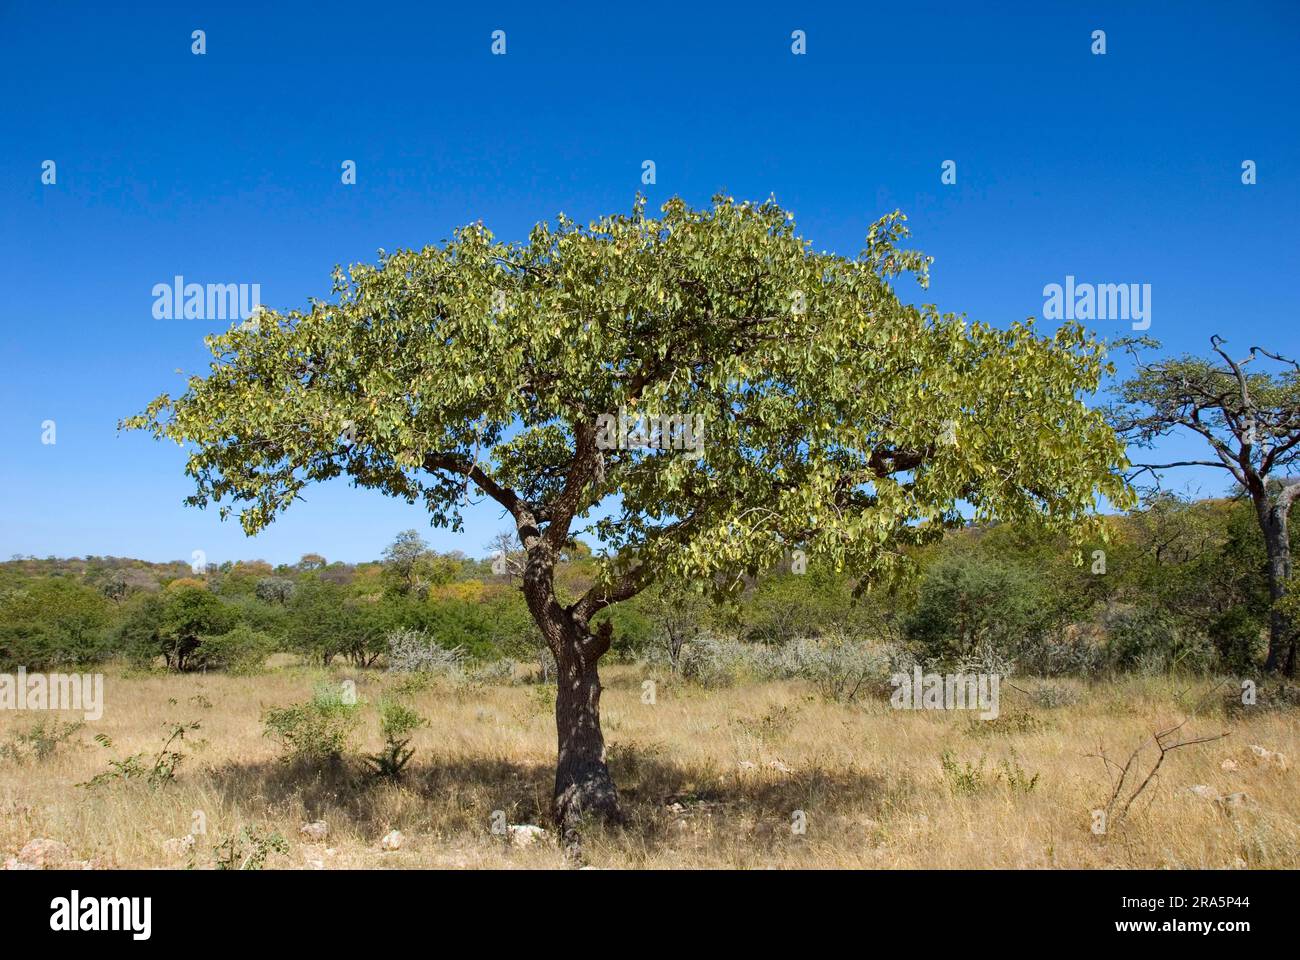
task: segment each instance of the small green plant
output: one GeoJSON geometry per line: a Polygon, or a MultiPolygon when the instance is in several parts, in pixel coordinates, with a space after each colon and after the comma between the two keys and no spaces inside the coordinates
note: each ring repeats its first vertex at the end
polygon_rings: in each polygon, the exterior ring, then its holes
{"type": "Polygon", "coordinates": [[[982,755],[976,765],[968,761],[958,762],[950,751],[944,751],[940,761],[943,772],[953,792],[959,794],[971,794],[982,790],[988,783],[985,771],[985,759],[982,755]]]}
{"type": "Polygon", "coordinates": [[[360,704],[339,685],[322,683],[315,688],[312,698],[305,702],[267,711],[264,717],[265,735],[279,741],[285,752],[285,760],[335,764],[340,761],[360,720],[360,704]]]}
{"type": "Polygon", "coordinates": [[[0,746],[0,756],[19,762],[28,760],[45,761],[58,752],[59,748],[75,734],[85,726],[83,721],[62,722],[56,719],[43,717],[35,722],[25,733],[20,733],[10,741],[0,746]]]}
{"type": "Polygon", "coordinates": [[[548,684],[544,684],[533,687],[530,692],[530,698],[536,710],[544,714],[549,714],[554,711],[555,703],[555,686],[548,684]]]}
{"type": "Polygon", "coordinates": [[[213,848],[214,866],[216,870],[259,870],[264,867],[271,853],[288,854],[289,843],[280,833],[255,826],[241,828],[238,834],[223,841],[213,848]]]}
{"type": "Polygon", "coordinates": [[[379,705],[381,729],[386,745],[381,752],[364,758],[370,769],[370,773],[378,778],[393,781],[400,780],[404,769],[415,752],[408,745],[415,730],[427,725],[428,721],[407,705],[394,700],[382,700],[379,705]]]}
{"type": "Polygon", "coordinates": [[[1015,759],[1003,759],[1000,764],[999,778],[1004,780],[1012,791],[1027,793],[1032,792],[1039,780],[1040,774],[1035,773],[1030,777],[1015,759]]]}
{"type": "Polygon", "coordinates": [[[1011,791],[1029,793],[1035,788],[1039,780],[1039,774],[1030,775],[1014,760],[1002,760],[994,770],[987,769],[986,757],[982,754],[976,764],[966,761],[958,762],[951,751],[943,751],[940,762],[945,777],[953,793],[967,795],[977,793],[1003,782],[1011,791]]]}
{"type": "MultiPolygon", "coordinates": [[[[160,749],[150,762],[146,760],[148,754],[141,752],[119,760],[110,760],[108,770],[79,785],[85,787],[97,787],[116,780],[143,780],[153,787],[163,786],[174,781],[178,770],[184,758],[184,754],[173,746],[179,741],[183,741],[187,733],[201,728],[199,721],[173,722],[168,725],[169,732],[160,749]]],[[[107,736],[97,735],[95,739],[102,747],[111,748],[113,742],[107,736]]]]}

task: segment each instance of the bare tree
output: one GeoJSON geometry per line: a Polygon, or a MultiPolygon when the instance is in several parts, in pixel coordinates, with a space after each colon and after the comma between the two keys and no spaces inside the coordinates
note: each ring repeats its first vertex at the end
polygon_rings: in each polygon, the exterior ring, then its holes
{"type": "Polygon", "coordinates": [[[493,536],[486,546],[489,551],[493,574],[508,576],[511,583],[522,577],[526,562],[526,556],[516,530],[506,529],[493,536]]]}
{"type": "Polygon", "coordinates": [[[1120,341],[1134,355],[1136,373],[1117,387],[1117,402],[1107,410],[1113,427],[1133,447],[1150,450],[1157,440],[1188,433],[1201,437],[1210,447],[1212,458],[1133,464],[1129,480],[1148,473],[1159,481],[1159,470],[1195,466],[1226,470],[1252,501],[1266,549],[1272,607],[1266,668],[1295,676],[1297,651],[1294,625],[1280,601],[1287,593],[1293,569],[1289,535],[1289,511],[1300,493],[1300,476],[1289,476],[1300,459],[1300,363],[1253,345],[1244,359],[1235,359],[1224,349],[1225,340],[1215,334],[1210,341],[1216,360],[1185,356],[1143,363],[1136,348],[1159,346],[1147,337],[1120,341]],[[1258,370],[1260,363],[1271,361],[1281,369],[1258,370]]]}

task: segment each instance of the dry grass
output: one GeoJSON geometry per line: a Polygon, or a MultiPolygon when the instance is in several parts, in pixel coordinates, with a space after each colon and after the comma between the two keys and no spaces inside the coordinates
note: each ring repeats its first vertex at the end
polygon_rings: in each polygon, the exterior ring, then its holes
{"type": "MultiPolygon", "coordinates": [[[[1078,702],[1047,710],[1004,688],[1002,714],[1032,713],[1032,720],[991,730],[974,728],[969,713],[895,712],[884,701],[849,707],[822,701],[801,683],[763,683],[713,691],[661,680],[654,705],[641,703],[641,668],[621,666],[607,668],[604,718],[612,765],[631,819],[626,831],[585,835],[583,859],[595,867],[1047,868],[1051,867],[1294,868],[1300,865],[1296,770],[1255,764],[1249,744],[1300,757],[1300,731],[1295,712],[1258,711],[1228,718],[1216,707],[1191,719],[1186,732],[1193,737],[1230,730],[1228,739],[1174,751],[1124,826],[1102,837],[1092,834],[1090,813],[1110,794],[1097,746],[1120,760],[1153,730],[1185,716],[1187,682],[1143,678],[1079,689],[1078,702]],[[1028,792],[999,782],[962,792],[940,766],[944,752],[993,776],[1004,760],[1038,781],[1028,792]],[[1236,811],[1188,792],[1190,784],[1209,784],[1217,795],[1245,791],[1254,802],[1236,811]],[[796,811],[804,811],[806,833],[792,831],[796,811]],[[1236,772],[1221,769],[1225,758],[1238,761],[1236,772]]],[[[280,762],[278,746],[262,734],[263,709],[305,699],[324,674],[290,665],[256,677],[135,675],[108,672],[105,712],[44,761],[0,759],[0,853],[10,857],[33,836],[59,839],[79,858],[107,867],[182,867],[187,859],[164,853],[163,841],[190,833],[193,811],[203,811],[207,831],[197,844],[199,866],[210,864],[212,847],[249,826],[281,833],[289,842],[288,854],[272,853],[267,867],[562,867],[570,863],[554,842],[514,850],[490,830],[496,809],[511,823],[543,823],[550,793],[555,737],[547,688],[524,684],[477,687],[442,683],[412,694],[409,701],[432,722],[412,740],[417,752],[403,785],[377,785],[361,778],[358,765],[334,773],[304,772],[280,762]],[[157,751],[171,721],[199,720],[202,728],[181,746],[186,755],[175,782],[157,789],[136,781],[77,786],[128,754],[157,751]],[[319,818],[329,822],[330,838],[314,845],[299,838],[299,825],[319,818]],[[377,841],[392,828],[406,835],[402,850],[382,852],[377,841]],[[100,733],[113,740],[110,748],[91,740],[100,733]]],[[[335,674],[356,676],[360,695],[372,702],[396,680],[384,673],[335,674]]],[[[0,744],[32,725],[32,714],[0,713],[0,744]]],[[[378,747],[377,726],[368,712],[363,748],[378,747]]]]}

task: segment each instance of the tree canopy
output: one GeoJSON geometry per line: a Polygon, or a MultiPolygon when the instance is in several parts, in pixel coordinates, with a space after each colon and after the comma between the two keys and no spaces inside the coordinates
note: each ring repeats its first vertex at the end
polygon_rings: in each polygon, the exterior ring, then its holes
{"type": "Polygon", "coordinates": [[[428,507],[434,523],[457,527],[471,485],[566,537],[576,514],[604,500],[613,504],[594,531],[607,546],[637,550],[639,576],[658,568],[710,584],[715,573],[774,563],[790,543],[804,544],[810,561],[866,569],[890,560],[899,541],[923,538],[967,500],[978,518],[1035,516],[1063,526],[1085,520],[1099,493],[1122,501],[1122,446],[1079,396],[1095,388],[1103,366],[1102,347],[1074,324],[1044,338],[1027,322],[1001,329],[900,302],[888,281],[909,272],[926,286],[928,258],[896,247],[905,230],[897,213],[874,224],[857,259],[815,252],[776,203],[749,204],[720,197],[705,211],[672,199],[654,219],[639,200],[632,212],[580,225],[564,217],[535,227],[526,243],[501,242],[480,224],[463,227],[448,244],[381,255],[377,265],[335,271],[334,302],[313,301],[306,311],[273,312],[209,340],[215,362],[178,397],[161,396],[126,424],[193,445],[187,468],[198,488],[191,502],[237,504],[246,531],[260,530],[309,483],[340,475],[428,507]],[[705,453],[700,459],[645,449],[595,449],[596,419],[620,411],[703,416],[705,453]]]}

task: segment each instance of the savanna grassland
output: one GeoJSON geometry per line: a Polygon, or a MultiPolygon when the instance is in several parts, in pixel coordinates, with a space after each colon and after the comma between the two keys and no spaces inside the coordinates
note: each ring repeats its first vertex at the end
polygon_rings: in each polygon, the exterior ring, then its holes
{"type": "MultiPolygon", "coordinates": [[[[1294,707],[1231,708],[1236,691],[1204,677],[1123,677],[1099,683],[1024,680],[1003,689],[999,719],[981,722],[969,711],[894,710],[884,695],[838,704],[800,680],[740,682],[712,690],[636,663],[607,669],[602,710],[611,763],[629,821],[625,830],[584,830],[580,850],[565,849],[547,821],[555,763],[554,687],[517,671],[514,680],[424,679],[377,670],[308,667],[279,656],[269,670],[250,676],[148,672],[107,665],[103,717],[36,747],[20,737],[41,721],[78,719],[70,714],[0,713],[0,851],[13,858],[35,837],[59,840],[72,864],[103,868],[264,867],[268,869],[597,867],[602,868],[1295,868],[1300,865],[1300,828],[1295,816],[1300,730],[1294,707]],[[366,719],[337,763],[290,762],[262,725],[266,710],[308,698],[314,686],[352,679],[366,719]],[[1099,836],[1089,812],[1106,804],[1112,775],[1098,753],[1121,765],[1152,732],[1187,719],[1177,738],[1227,737],[1172,750],[1126,817],[1099,836]],[[398,782],[368,776],[360,758],[381,746],[377,721],[367,707],[397,694],[429,722],[409,740],[415,752],[398,782]],[[149,769],[175,725],[198,723],[166,749],[181,755],[169,778],[113,777],[82,786],[135,753],[149,769]],[[512,844],[501,824],[539,824],[548,833],[529,845],[512,844]],[[302,824],[324,820],[329,834],[319,842],[300,834],[302,824]],[[401,847],[383,850],[380,839],[397,830],[401,847]],[[654,703],[645,703],[645,679],[656,679],[654,703]],[[1263,760],[1252,745],[1274,753],[1263,760]]],[[[1135,762],[1144,777],[1157,756],[1149,745],[1135,762]]]]}

